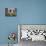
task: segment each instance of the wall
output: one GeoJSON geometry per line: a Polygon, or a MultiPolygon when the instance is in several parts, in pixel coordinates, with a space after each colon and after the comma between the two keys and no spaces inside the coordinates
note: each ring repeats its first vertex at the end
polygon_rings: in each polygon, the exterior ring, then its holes
{"type": "MultiPolygon", "coordinates": [[[[46,0],[0,0],[0,44],[7,44],[8,42],[7,35],[8,37],[9,32],[17,32],[18,31],[17,28],[17,24],[46,24],[46,0]],[[17,16],[15,17],[6,17],[5,14],[5,8],[12,8],[10,7],[15,8],[17,8],[17,16]]],[[[17,41],[17,40],[16,39],[16,41],[17,41]]]]}

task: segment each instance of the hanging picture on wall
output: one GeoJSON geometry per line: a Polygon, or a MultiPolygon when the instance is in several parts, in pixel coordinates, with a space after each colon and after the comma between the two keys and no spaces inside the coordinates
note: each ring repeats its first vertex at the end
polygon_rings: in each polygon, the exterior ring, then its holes
{"type": "Polygon", "coordinates": [[[5,16],[16,16],[16,8],[5,8],[5,16]]]}

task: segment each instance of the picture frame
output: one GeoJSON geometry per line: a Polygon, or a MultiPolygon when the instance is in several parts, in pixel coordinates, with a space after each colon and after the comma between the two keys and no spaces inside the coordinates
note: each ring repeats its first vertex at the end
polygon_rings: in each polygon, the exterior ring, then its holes
{"type": "Polygon", "coordinates": [[[5,16],[7,16],[11,17],[12,15],[12,17],[17,15],[16,12],[16,8],[5,8],[5,16]]]}

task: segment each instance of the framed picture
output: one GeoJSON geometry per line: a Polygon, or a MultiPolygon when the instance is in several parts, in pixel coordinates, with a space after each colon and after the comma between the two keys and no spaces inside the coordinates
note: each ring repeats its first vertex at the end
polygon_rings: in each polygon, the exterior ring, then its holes
{"type": "Polygon", "coordinates": [[[5,16],[16,16],[16,8],[5,8],[5,16]]]}

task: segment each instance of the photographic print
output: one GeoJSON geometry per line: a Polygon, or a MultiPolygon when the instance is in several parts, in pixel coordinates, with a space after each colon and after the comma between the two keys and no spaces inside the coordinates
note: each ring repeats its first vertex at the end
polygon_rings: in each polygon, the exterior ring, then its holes
{"type": "Polygon", "coordinates": [[[5,16],[16,16],[16,8],[5,8],[5,16]]]}

